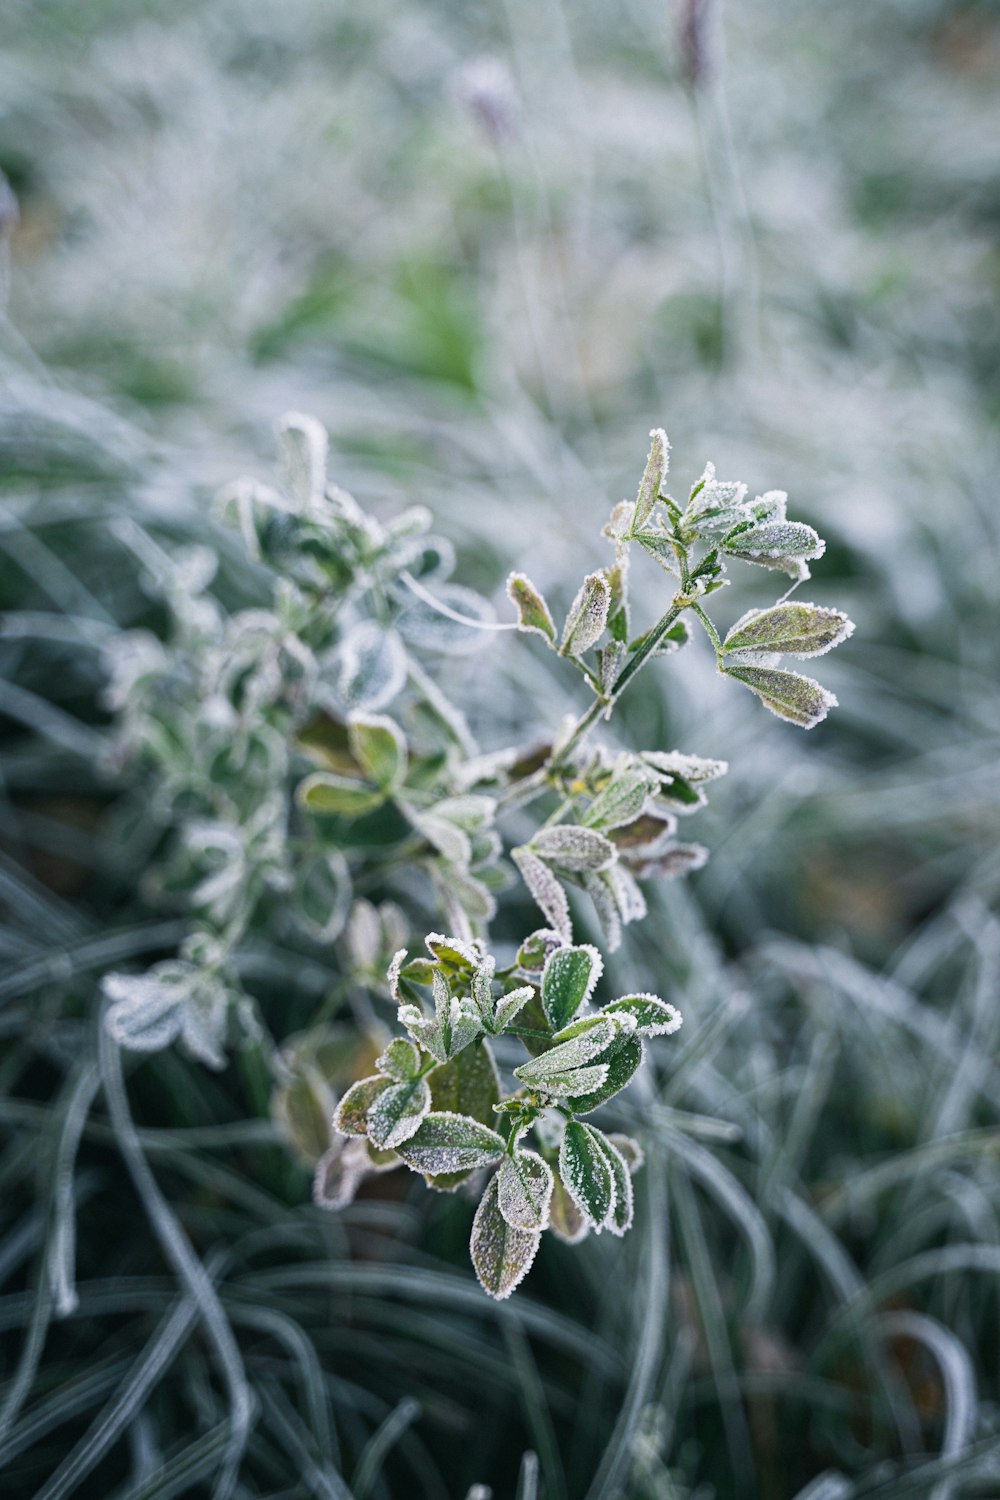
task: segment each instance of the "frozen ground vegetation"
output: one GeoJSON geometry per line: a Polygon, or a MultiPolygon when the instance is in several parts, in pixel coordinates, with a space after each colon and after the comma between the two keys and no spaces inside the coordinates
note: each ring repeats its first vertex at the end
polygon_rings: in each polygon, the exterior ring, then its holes
{"type": "Polygon", "coordinates": [[[589,899],[609,952],[618,949],[625,926],[647,915],[642,884],[700,868],[709,851],[678,838],[678,818],[696,812],[726,763],[659,746],[638,751],[593,744],[592,736],[644,666],[689,644],[689,616],[708,636],[718,671],[749,688],[774,714],[808,730],[837,702],[820,684],[780,663],[824,654],[854,630],[845,614],[792,597],[825,545],[812,527],[788,519],[783,491],[748,499],[745,483],[719,481],[710,463],[681,503],[667,493],[669,442],[656,428],[636,499],[616,505],[602,533],[614,559],[583,579],[558,630],[548,603],[523,572],[512,573],[506,589],[521,631],[540,640],[582,676],[591,704],[563,726],[535,726],[525,703],[526,743],[480,752],[449,689],[447,659],[496,626],[488,601],[449,579],[454,554],[419,507],[381,523],[327,478],[327,435],[313,419],[291,414],[280,423],[281,486],[240,480],[221,495],[221,515],[238,529],[250,561],[266,569],[270,598],[227,619],[210,592],[214,558],[202,548],[173,557],[147,546],[139,552],[173,622],[165,644],[147,634],[122,634],[112,642],[110,702],[121,718],[117,753],[148,781],[143,813],[168,827],[170,856],[159,878],[186,894],[193,925],[177,956],[142,974],[110,973],[104,980],[109,1035],[130,1050],[155,1051],[175,1041],[208,1066],[223,1066],[227,1039],[261,1041],[265,1026],[239,980],[241,946],[257,922],[283,922],[318,944],[341,943],[346,986],[374,983],[391,948],[387,986],[404,1033],[377,1046],[373,1072],[350,1083],[332,1114],[331,1084],[318,1062],[325,1028],[312,1027],[289,1049],[270,1049],[279,1115],[300,1147],[319,1146],[314,1196],[324,1207],[344,1207],[366,1175],[406,1165],[441,1192],[467,1185],[480,1197],[471,1234],[472,1263],[486,1292],[502,1300],[524,1279],[546,1228],[572,1243],[592,1231],[623,1235],[633,1223],[632,1175],[643,1162],[640,1142],[604,1132],[588,1117],[627,1087],[644,1060],[644,1039],[671,1036],[682,1024],[677,1005],[647,991],[600,998],[603,957],[594,945],[575,943],[568,890],[589,899]],[[721,637],[706,609],[733,560],[784,573],[792,585],[772,607],[748,611],[721,637]],[[491,952],[490,925],[512,877],[511,861],[545,921],[499,961],[491,952]],[[664,611],[651,626],[633,625],[628,579],[636,551],[663,570],[664,611]],[[415,879],[431,892],[449,936],[430,930],[416,955],[395,943],[424,916],[404,899],[415,879]],[[504,833],[509,811],[532,809],[533,831],[510,849],[504,833]],[[520,1041],[528,1058],[502,1074],[493,1050],[520,1041]],[[360,895],[376,879],[400,893],[377,911],[360,895]]]}

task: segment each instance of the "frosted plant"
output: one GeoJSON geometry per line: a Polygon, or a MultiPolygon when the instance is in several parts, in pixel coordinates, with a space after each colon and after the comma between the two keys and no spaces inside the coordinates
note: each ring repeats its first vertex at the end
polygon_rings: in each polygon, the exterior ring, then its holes
{"type": "Polygon", "coordinates": [[[326,478],[327,436],[313,419],[292,414],[279,425],[283,466],[278,488],[243,480],[222,494],[219,510],[269,577],[270,599],[229,616],[211,594],[215,555],[199,548],[168,558],[144,538],[133,542],[174,623],[167,643],[136,633],[115,643],[109,697],[120,718],[119,757],[147,769],[152,793],[142,804],[169,836],[161,874],[164,898],[184,901],[193,923],[179,957],[138,976],[108,975],[106,1024],[122,1046],[151,1051],[176,1041],[209,1066],[223,1066],[227,1041],[264,1045],[268,1019],[241,985],[240,956],[255,931],[272,928],[325,951],[334,944],[348,995],[389,990],[401,1035],[363,1019],[347,1052],[325,1024],[271,1051],[275,1117],[298,1152],[314,1164],[315,1201],[335,1209],[348,1203],[367,1174],[407,1166],[440,1191],[467,1185],[481,1194],[472,1229],[472,1261],[487,1293],[506,1298],[527,1272],[546,1228],[567,1240],[629,1229],[640,1144],[600,1129],[589,1117],[628,1086],[643,1061],[645,1039],[672,1035],[682,1018],[672,1002],[647,993],[596,1000],[604,963],[598,948],[575,940],[570,893],[591,911],[610,953],[647,909],[641,882],[680,876],[705,863],[706,849],[678,838],[679,818],[697,810],[726,763],[679,751],[611,749],[590,739],[646,663],[689,643],[688,615],[708,633],[719,672],[752,690],[775,715],[811,729],[836,700],[815,681],[780,664],[782,657],[816,657],[844,640],[854,627],[842,612],[789,598],[825,545],[811,527],[788,519],[781,491],[748,500],[745,484],[719,481],[709,464],[683,505],[665,493],[669,445],[657,428],[635,502],[617,504],[604,530],[614,558],[582,580],[561,626],[527,575],[513,572],[506,587],[517,621],[498,627],[488,600],[449,580],[455,557],[421,508],[380,523],[326,478]],[[483,754],[429,664],[476,647],[497,627],[530,633],[583,679],[592,699],[579,718],[530,755],[513,746],[483,754]],[[746,613],[722,638],[705,605],[725,583],[728,558],[785,573],[792,587],[776,605],[746,613]],[[489,931],[499,897],[519,873],[544,921],[501,960],[490,951],[489,931]],[[652,627],[633,631],[628,574],[636,547],[667,574],[667,607],[652,627]],[[512,847],[505,836],[508,813],[538,807],[535,832],[512,847]],[[522,1044],[527,1057],[502,1076],[492,1046],[502,1036],[522,1044]],[[406,948],[413,925],[427,934],[419,954],[406,948]],[[390,898],[373,905],[360,890],[383,890],[390,898]]]}

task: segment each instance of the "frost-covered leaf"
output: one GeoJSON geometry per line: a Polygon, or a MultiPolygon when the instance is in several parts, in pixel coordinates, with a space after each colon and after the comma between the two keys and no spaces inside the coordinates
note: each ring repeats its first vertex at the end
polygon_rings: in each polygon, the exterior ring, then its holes
{"type": "Polygon", "coordinates": [[[397,1149],[405,1141],[412,1137],[431,1107],[430,1089],[426,1080],[411,1077],[402,1082],[395,1083],[378,1094],[367,1111],[367,1135],[374,1145],[382,1150],[397,1149]]]}
{"type": "Polygon", "coordinates": [[[620,946],[623,926],[643,918],[647,911],[645,899],[630,871],[620,862],[603,871],[583,874],[582,881],[593,902],[605,933],[608,950],[614,952],[620,946]]]}
{"type": "Polygon", "coordinates": [[[530,1270],[541,1240],[541,1231],[527,1231],[513,1227],[506,1220],[500,1210],[498,1178],[495,1174],[488,1185],[475,1215],[470,1244],[472,1262],[481,1285],[494,1300],[504,1300],[511,1294],[530,1270]]]}
{"type": "Polygon", "coordinates": [[[296,926],[312,941],[321,944],[331,943],[343,930],[350,910],[351,884],[348,866],[344,856],[337,850],[314,849],[299,857],[294,866],[294,885],[288,909],[296,926]]]}
{"type": "Polygon", "coordinates": [[[444,819],[469,834],[490,828],[494,821],[496,813],[496,799],[487,795],[468,793],[443,799],[434,804],[433,811],[436,817],[444,819]]]}
{"type": "Polygon", "coordinates": [[[612,1174],[614,1189],[613,1205],[603,1224],[612,1234],[622,1237],[632,1225],[634,1207],[634,1198],[630,1173],[626,1162],[608,1136],[592,1127],[584,1127],[592,1129],[598,1145],[603,1154],[612,1174]]]}
{"type": "Polygon", "coordinates": [[[346,1136],[366,1136],[368,1132],[367,1116],[370,1108],[381,1094],[392,1086],[391,1079],[378,1075],[365,1078],[356,1083],[344,1094],[337,1107],[333,1121],[334,1128],[346,1136]]]}
{"type": "Polygon", "coordinates": [[[652,856],[660,852],[670,841],[677,830],[677,820],[673,814],[658,808],[654,810],[648,810],[632,822],[614,830],[612,836],[620,855],[631,861],[652,856]]]}
{"type": "Polygon", "coordinates": [[[784,521],[786,517],[787,501],[787,492],[779,490],[771,490],[761,496],[757,496],[748,508],[750,515],[758,522],[784,521]]]}
{"type": "Polygon", "coordinates": [[[603,1008],[603,1014],[626,1014],[634,1018],[638,1034],[647,1037],[672,1034],[682,1025],[681,1013],[672,1005],[651,994],[637,993],[618,998],[603,1008]]]}
{"type": "Polygon", "coordinates": [[[552,927],[567,944],[573,939],[568,902],[562,886],[545,863],[527,847],[513,849],[511,856],[518,868],[535,901],[552,927]]]}
{"type": "Polygon", "coordinates": [[[506,1156],[498,1169],[497,1180],[499,1209],[507,1223],[515,1228],[530,1232],[543,1230],[548,1226],[550,1205],[553,1189],[553,1174],[547,1163],[536,1152],[518,1150],[511,1156],[506,1156]]]}
{"type": "Polygon", "coordinates": [[[607,1064],[601,1062],[550,1073],[530,1086],[535,1090],[556,1098],[566,1098],[596,1090],[606,1083],[609,1071],[607,1064]]]}
{"type": "Polygon", "coordinates": [[[545,1013],[554,1030],[558,1030],[565,1026],[589,999],[603,971],[603,961],[597,949],[590,945],[557,948],[549,956],[544,968],[542,982],[542,1002],[545,1013]]]}
{"type": "Polygon", "coordinates": [[[648,858],[632,859],[629,864],[636,879],[673,879],[688,875],[706,864],[709,856],[709,850],[701,844],[679,843],[667,843],[648,858]]]}
{"type": "MultiPolygon", "coordinates": [[[[429,1075],[433,1111],[469,1116],[490,1127],[497,1119],[493,1108],[500,1100],[500,1081],[495,1062],[487,1043],[468,1046],[429,1075]]],[[[436,1191],[451,1192],[472,1176],[474,1168],[462,1171],[436,1175],[425,1174],[426,1183],[436,1191]]]]}
{"type": "Polygon", "coordinates": [[[610,583],[603,572],[589,574],[577,594],[571,606],[565,622],[559,654],[577,657],[594,645],[604,631],[608,617],[611,599],[610,583]]]}
{"type": "Polygon", "coordinates": [[[529,986],[521,986],[511,991],[498,999],[495,1006],[494,1025],[497,1032],[502,1031],[513,1022],[524,1007],[535,996],[535,991],[529,986]]]}
{"type": "Polygon", "coordinates": [[[416,1043],[441,1062],[448,1061],[448,1053],[441,1021],[437,1014],[427,1015],[418,1004],[405,1003],[400,1005],[397,1013],[400,1024],[405,1027],[416,1043]]]}
{"type": "Polygon", "coordinates": [[[302,807],[315,814],[358,817],[382,805],[386,796],[382,789],[356,779],[329,772],[316,772],[304,779],[297,789],[297,799],[302,807]]]}
{"type": "Polygon", "coordinates": [[[473,943],[464,941],[458,938],[437,933],[428,933],[425,938],[425,945],[436,961],[447,970],[464,975],[469,974],[478,967],[481,961],[481,953],[473,943]]]}
{"type": "Polygon", "coordinates": [[[642,759],[653,768],[665,776],[678,778],[693,785],[713,780],[727,773],[728,769],[728,762],[709,759],[677,751],[664,752],[660,751],[648,751],[642,753],[642,759]]]}
{"type": "Polygon", "coordinates": [[[415,1078],[420,1070],[420,1056],[416,1047],[406,1039],[397,1037],[392,1040],[376,1061],[378,1071],[396,1082],[402,1082],[415,1078]]]}
{"type": "Polygon", "coordinates": [[[810,576],[805,559],[814,559],[823,555],[826,545],[813,528],[803,523],[780,520],[771,520],[736,528],[726,534],[721,543],[722,549],[728,554],[749,562],[778,569],[799,581],[810,576]]]}
{"type": "Polygon", "coordinates": [[[514,1070],[515,1077],[532,1086],[543,1084],[546,1077],[580,1067],[596,1060],[617,1034],[616,1023],[610,1018],[600,1018],[595,1025],[564,1042],[557,1044],[538,1056],[531,1059],[514,1070]]]}
{"type": "Polygon", "coordinates": [[[495,624],[496,615],[492,604],[479,593],[462,585],[438,582],[426,590],[429,599],[408,597],[405,611],[399,618],[399,630],[406,640],[416,647],[449,655],[465,655],[481,648],[485,634],[478,626],[495,624]]]}
{"type": "Polygon", "coordinates": [[[366,1141],[360,1138],[339,1136],[316,1162],[313,1179],[313,1200],[318,1207],[338,1211],[352,1202],[361,1183],[371,1170],[366,1141]]]}
{"type": "Polygon", "coordinates": [[[575,825],[562,824],[540,830],[534,837],[530,846],[534,853],[547,862],[574,873],[602,870],[614,862],[616,855],[615,847],[597,829],[575,825]]]}
{"type": "Polygon", "coordinates": [[[793,672],[754,665],[735,665],[727,663],[723,669],[725,673],[746,686],[759,697],[764,706],[777,716],[806,729],[811,729],[824,720],[830,708],[837,705],[837,698],[813,679],[793,672]]]}
{"type": "Polygon", "coordinates": [[[500,1160],[506,1152],[505,1143],[498,1133],[470,1116],[449,1112],[434,1112],[426,1115],[413,1136],[398,1148],[398,1153],[412,1168],[425,1174],[438,1175],[488,1166],[500,1160]]]}
{"type": "Polygon", "coordinates": [[[225,1065],[224,1045],[232,991],[219,973],[182,959],[159,962],[143,975],[106,974],[101,987],[110,1003],[105,1018],[106,1029],[120,1047],[145,1052],[159,1050],[176,1040],[207,1066],[218,1069],[225,1065]]]}
{"type": "Polygon", "coordinates": [[[564,945],[564,939],[554,929],[537,929],[524,940],[518,950],[516,957],[516,963],[519,968],[530,973],[540,973],[544,968],[550,954],[557,948],[564,945]]]}
{"type": "Polygon", "coordinates": [[[553,1195],[551,1200],[549,1228],[561,1239],[568,1244],[576,1244],[583,1240],[590,1231],[590,1223],[570,1196],[558,1175],[555,1178],[553,1195]]]}
{"type": "Polygon", "coordinates": [[[637,496],[631,525],[633,531],[638,531],[646,524],[657,500],[669,466],[669,442],[663,429],[658,428],[650,431],[651,446],[637,496]]]}
{"type": "Polygon", "coordinates": [[[614,891],[604,877],[604,871],[596,874],[583,874],[582,881],[584,888],[592,901],[604,935],[606,947],[609,952],[614,953],[620,948],[622,940],[622,921],[614,891]]]}
{"type": "Polygon", "coordinates": [[[308,513],[318,502],[322,502],[325,490],[328,441],[326,430],[316,419],[308,415],[291,412],[281,418],[276,427],[279,443],[279,467],[283,488],[299,512],[308,513]]]}
{"type": "Polygon", "coordinates": [[[702,476],[692,492],[687,511],[687,517],[695,522],[699,531],[714,531],[730,528],[742,519],[747,486],[743,482],[717,480],[714,464],[708,463],[702,476]]]}
{"type": "Polygon", "coordinates": [[[401,785],[406,773],[407,751],[405,739],[402,732],[392,719],[381,715],[355,713],[348,719],[348,735],[351,751],[367,778],[388,793],[392,793],[401,785]]]}
{"type": "Polygon", "coordinates": [[[771,652],[804,658],[823,654],[838,645],[853,633],[854,626],[846,614],[838,610],[798,601],[787,601],[763,610],[752,610],[743,615],[728,633],[723,644],[725,652],[771,652]]]}
{"type": "Polygon", "coordinates": [[[589,827],[605,831],[618,828],[633,821],[640,815],[651,792],[659,782],[651,771],[642,766],[630,766],[615,774],[610,782],[593,800],[585,813],[583,821],[589,827]]]}
{"type": "Polygon", "coordinates": [[[639,534],[636,539],[647,553],[674,579],[679,579],[679,570],[676,552],[668,537],[652,531],[639,534]]]}
{"type": "Polygon", "coordinates": [[[613,1212],[616,1200],[616,1178],[604,1148],[601,1133],[585,1122],[574,1120],[567,1123],[559,1153],[559,1176],[571,1198],[590,1225],[599,1231],[613,1212]]]}
{"type": "Polygon", "coordinates": [[[606,1065],[608,1069],[607,1077],[599,1084],[583,1093],[571,1096],[568,1102],[576,1114],[588,1114],[614,1097],[627,1086],[643,1061],[643,1043],[635,1034],[617,1036],[594,1062],[599,1065],[606,1065]]]}
{"type": "Polygon", "coordinates": [[[625,1162],[629,1172],[633,1176],[639,1171],[644,1162],[644,1153],[639,1143],[633,1138],[624,1134],[611,1132],[606,1137],[620,1154],[625,1162]]]}
{"type": "Polygon", "coordinates": [[[352,627],[340,645],[337,685],[340,698],[349,709],[375,712],[387,706],[405,686],[407,671],[406,650],[397,632],[366,619],[352,627]]]}
{"type": "Polygon", "coordinates": [[[472,849],[468,834],[449,819],[440,817],[433,811],[423,812],[413,812],[409,814],[414,826],[449,863],[467,869],[471,861],[472,849]]]}
{"type": "Polygon", "coordinates": [[[547,604],[542,595],[524,574],[515,572],[508,577],[506,589],[508,597],[517,609],[519,628],[523,631],[540,635],[554,649],[556,641],[556,629],[547,604]]]}
{"type": "Polygon", "coordinates": [[[622,641],[614,639],[598,651],[598,665],[601,688],[604,694],[610,693],[617,681],[628,653],[626,644],[622,641]]]}

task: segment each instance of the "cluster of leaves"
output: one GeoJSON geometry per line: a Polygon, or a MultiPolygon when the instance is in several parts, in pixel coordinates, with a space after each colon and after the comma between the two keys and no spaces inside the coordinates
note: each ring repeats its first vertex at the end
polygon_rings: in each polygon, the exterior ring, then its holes
{"type": "Polygon", "coordinates": [[[507,581],[519,629],[537,636],[581,673],[593,696],[584,713],[541,747],[480,753],[461,714],[423,664],[423,656],[472,650],[495,624],[488,600],[448,581],[454,558],[420,509],[381,525],[326,478],[326,435],[311,418],[292,415],[281,422],[282,487],[243,480],[220,497],[221,516],[238,528],[250,558],[271,570],[272,605],[227,616],[210,594],[210,554],[192,550],[173,560],[145,547],[145,562],[175,621],[169,642],[135,634],[115,643],[110,697],[120,716],[119,754],[151,769],[152,809],[171,841],[161,875],[165,894],[182,897],[195,919],[178,957],[139,975],[107,975],[107,1027],[122,1046],[152,1051],[177,1039],[210,1066],[223,1066],[227,1038],[262,1043],[268,1028],[240,981],[240,950],[262,928],[294,926],[299,943],[340,946],[347,993],[377,987],[386,968],[403,1035],[379,1047],[372,1074],[324,1072],[324,1029],[272,1050],[277,1111],[299,1149],[315,1161],[315,1199],[333,1208],[349,1201],[366,1174],[406,1164],[439,1190],[486,1182],[473,1225],[472,1260],[487,1292],[504,1298],[528,1271],[545,1227],[573,1242],[592,1230],[623,1234],[632,1220],[632,1176],[643,1156],[636,1141],[606,1134],[584,1119],[626,1087],[643,1061],[643,1037],[670,1034],[681,1024],[676,1007],[652,994],[631,994],[595,1010],[590,1001],[604,964],[596,947],[575,943],[569,891],[587,895],[610,952],[647,909],[640,882],[684,874],[705,862],[706,849],[677,840],[678,816],[695,811],[726,764],[675,751],[594,749],[589,737],[646,662],[688,643],[687,611],[708,633],[720,672],[750,687],[773,713],[809,729],[835,700],[813,680],[777,666],[781,656],[817,656],[845,638],[853,627],[840,611],[788,600],[745,614],[722,639],[703,606],[724,584],[728,557],[784,571],[796,586],[824,545],[811,527],[785,519],[786,496],[773,491],[748,503],[744,484],[718,482],[710,464],[682,508],[664,492],[669,444],[656,429],[636,501],[617,505],[605,529],[615,561],[585,577],[558,633],[548,604],[524,573],[507,581]],[[489,923],[516,870],[548,923],[528,935],[504,965],[489,954],[489,923]],[[672,579],[666,609],[651,629],[632,634],[628,582],[632,546],[650,555],[672,579]],[[553,806],[530,837],[505,850],[503,814],[547,799],[553,806]],[[427,935],[427,956],[407,959],[408,906],[413,924],[438,915],[453,936],[427,935]],[[504,1088],[490,1041],[515,1036],[529,1052],[504,1088]],[[375,908],[357,888],[382,887],[398,897],[375,908]],[[348,1085],[329,1126],[335,1086],[348,1085]]]}
{"type": "Polygon", "coordinates": [[[438,1190],[452,1191],[486,1168],[496,1168],[482,1194],[473,1227],[470,1253],[480,1282],[493,1297],[506,1298],[529,1270],[545,1228],[571,1243],[605,1228],[620,1236],[630,1227],[634,1208],[630,1176],[643,1161],[640,1145],[627,1136],[607,1135],[583,1119],[626,1087],[643,1061],[642,1038],[673,1033],[682,1023],[677,1008],[650,994],[625,995],[596,1010],[589,1003],[603,969],[601,955],[590,945],[562,944],[555,933],[533,933],[503,972],[481,947],[431,933],[426,941],[430,957],[396,954],[390,972],[392,991],[409,1038],[396,1037],[377,1060],[375,1073],[356,1082],[340,1101],[333,1124],[349,1144],[335,1144],[320,1163],[318,1180],[334,1205],[346,1201],[363,1171],[403,1162],[438,1190]],[[530,1059],[513,1069],[517,1092],[502,1098],[499,1072],[488,1039],[510,1034],[525,1041],[530,1059]],[[533,1129],[537,1151],[523,1144],[533,1129]]]}

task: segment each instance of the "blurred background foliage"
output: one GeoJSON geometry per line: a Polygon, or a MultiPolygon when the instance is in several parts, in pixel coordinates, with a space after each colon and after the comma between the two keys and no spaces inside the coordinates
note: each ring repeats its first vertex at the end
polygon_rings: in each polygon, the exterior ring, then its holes
{"type": "MultiPolygon", "coordinates": [[[[2,1370],[4,1495],[19,1496],[462,1496],[473,1481],[532,1495],[531,1448],[547,1500],[997,1495],[1000,1489],[998,1084],[998,517],[1000,9],[988,0],[879,0],[863,7],[820,3],[508,0],[490,8],[420,0],[176,0],[7,0],[0,12],[0,165],[18,199],[0,202],[8,312],[0,330],[2,834],[2,1370]],[[611,964],[614,983],[660,989],[685,1010],[685,1040],[622,1121],[646,1137],[650,1158],[638,1229],[627,1241],[549,1248],[514,1305],[487,1306],[465,1266],[468,1206],[379,1180],[341,1217],[318,1213],[269,1121],[269,1083],[249,1053],[217,1077],[169,1052],[128,1071],[137,1135],[92,1072],[99,973],[171,952],[179,924],[142,892],[143,841],[117,838],[124,787],[111,774],[99,644],[118,628],[161,624],[122,525],[133,521],[166,546],[206,539],[222,553],[217,592],[233,608],[253,601],[257,583],[207,517],[216,484],[270,461],[272,420],[289,406],[312,412],[331,430],[333,477],[380,513],[425,502],[460,549],[459,577],[497,598],[511,566],[566,605],[611,503],[632,491],[650,425],[668,426],[680,491],[709,459],[758,490],[780,485],[831,544],[805,594],[850,609],[859,631],[823,672],[843,707],[808,741],[682,655],[658,667],[620,711],[631,743],[723,756],[733,763],[697,830],[713,858],[690,882],[652,892],[652,915],[611,964]],[[201,1259],[186,1281],[162,1250],[179,1223],[201,1259]],[[160,1221],[133,1189],[140,1149],[156,1177],[160,1221]],[[226,1454],[252,1399],[256,1414],[238,1471],[226,1454]],[[76,1296],[61,1283],[75,1223],[76,1296]]],[[[503,635],[462,667],[466,712],[487,746],[522,738],[574,702],[527,642],[503,635]]],[[[336,978],[332,967],[290,951],[266,954],[252,980],[278,1037],[306,1026],[336,978]]]]}

